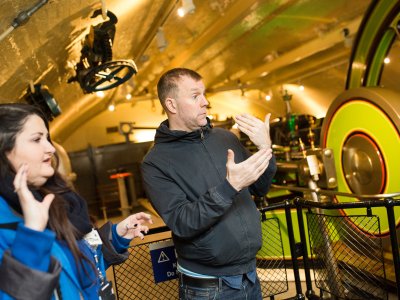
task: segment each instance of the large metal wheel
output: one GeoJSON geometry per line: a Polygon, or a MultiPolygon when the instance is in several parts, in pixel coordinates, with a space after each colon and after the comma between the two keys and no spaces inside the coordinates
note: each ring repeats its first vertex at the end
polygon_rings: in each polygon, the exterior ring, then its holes
{"type": "MultiPolygon", "coordinates": [[[[321,141],[322,147],[333,148],[339,191],[365,195],[394,193],[400,191],[400,93],[377,87],[367,87],[347,90],[337,97],[330,107],[324,120],[321,133],[321,141]]],[[[385,208],[373,208],[373,213],[379,216],[381,221],[381,235],[387,235],[389,231],[385,208]]],[[[336,195],[336,202],[351,202],[355,199],[336,195]]],[[[400,207],[396,206],[394,211],[398,227],[400,222],[400,207]]],[[[365,215],[365,209],[351,209],[352,215],[359,213],[365,215]]],[[[371,233],[360,224],[353,223],[363,231],[371,233]]],[[[342,213],[349,214],[345,208],[342,213]]]]}
{"type": "Polygon", "coordinates": [[[82,86],[87,92],[91,92],[102,91],[117,87],[125,82],[130,79],[133,75],[137,73],[137,68],[135,64],[132,60],[121,60],[119,61],[110,61],[102,64],[93,68],[84,76],[82,86]]]}

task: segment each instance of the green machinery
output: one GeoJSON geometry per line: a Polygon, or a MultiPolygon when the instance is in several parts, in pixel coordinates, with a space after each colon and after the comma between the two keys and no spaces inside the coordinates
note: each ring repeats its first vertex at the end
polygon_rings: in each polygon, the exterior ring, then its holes
{"type": "MultiPolygon", "coordinates": [[[[381,87],[381,83],[385,58],[400,38],[400,2],[393,0],[372,1],[360,26],[352,51],[345,90],[333,101],[323,121],[307,115],[296,116],[290,112],[276,124],[271,124],[271,135],[273,139],[275,153],[278,159],[278,170],[273,191],[267,197],[268,202],[296,195],[315,201],[331,201],[339,203],[365,201],[389,196],[398,199],[400,195],[400,92],[381,87]]],[[[348,218],[353,228],[358,234],[382,238],[384,250],[389,252],[390,245],[388,223],[385,207],[373,207],[371,213],[380,219],[380,233],[370,232],[359,223],[358,219],[348,218]]],[[[364,213],[365,209],[341,209],[338,214],[345,217],[350,214],[364,213]]],[[[268,216],[277,217],[281,224],[285,224],[284,211],[268,212],[268,216]]],[[[288,240],[283,228],[282,237],[285,256],[290,255],[288,240]]],[[[400,225],[400,205],[394,208],[397,229],[400,225]]],[[[284,96],[285,103],[291,100],[289,96],[284,96]]],[[[293,220],[297,219],[295,210],[293,210],[293,220]]],[[[298,231],[295,227],[295,236],[298,237],[298,231]]]]}

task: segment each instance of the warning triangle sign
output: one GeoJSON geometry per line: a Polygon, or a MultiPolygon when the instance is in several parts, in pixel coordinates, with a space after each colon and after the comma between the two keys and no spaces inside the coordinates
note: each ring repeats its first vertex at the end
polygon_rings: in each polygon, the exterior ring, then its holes
{"type": "Polygon", "coordinates": [[[164,251],[161,251],[160,255],[158,259],[158,263],[167,262],[170,260],[166,254],[165,255],[164,251]]]}

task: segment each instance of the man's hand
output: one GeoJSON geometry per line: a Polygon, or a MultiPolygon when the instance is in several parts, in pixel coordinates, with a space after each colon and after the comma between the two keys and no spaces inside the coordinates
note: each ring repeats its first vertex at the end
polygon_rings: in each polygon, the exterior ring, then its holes
{"type": "Polygon", "coordinates": [[[268,166],[270,160],[272,156],[272,150],[269,148],[262,148],[246,160],[238,164],[234,163],[234,152],[230,149],[228,150],[227,161],[226,168],[227,166],[227,179],[230,184],[238,191],[242,190],[242,189],[251,185],[264,173],[268,166]]]}
{"type": "Polygon", "coordinates": [[[235,119],[239,129],[249,137],[252,142],[256,145],[258,149],[267,148],[271,148],[271,144],[269,120],[271,114],[267,114],[265,118],[265,122],[263,122],[257,118],[248,114],[236,115],[235,119]]]}

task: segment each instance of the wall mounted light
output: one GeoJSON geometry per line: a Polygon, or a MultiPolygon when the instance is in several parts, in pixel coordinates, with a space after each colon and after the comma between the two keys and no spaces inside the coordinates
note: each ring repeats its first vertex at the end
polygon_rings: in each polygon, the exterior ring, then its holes
{"type": "Polygon", "coordinates": [[[267,94],[266,93],[265,100],[267,101],[271,101],[272,99],[273,94],[271,89],[270,88],[267,94]]]}
{"type": "Polygon", "coordinates": [[[177,12],[180,17],[182,17],[186,15],[188,13],[193,14],[195,11],[195,5],[194,5],[192,0],[182,0],[182,6],[178,8],[178,10],[177,12]]]}
{"type": "Polygon", "coordinates": [[[110,103],[108,107],[108,109],[110,112],[114,112],[115,110],[115,104],[114,103],[110,103]]]}
{"type": "Polygon", "coordinates": [[[342,31],[343,36],[344,40],[344,46],[347,48],[352,48],[353,43],[353,39],[350,35],[350,30],[348,28],[344,28],[342,31]]]}
{"type": "Polygon", "coordinates": [[[103,98],[105,95],[104,91],[97,91],[96,94],[97,97],[103,98]]]}
{"type": "Polygon", "coordinates": [[[165,37],[165,35],[163,29],[160,27],[157,32],[156,36],[156,40],[157,46],[160,52],[163,52],[165,50],[168,45],[168,43],[165,37]]]}

